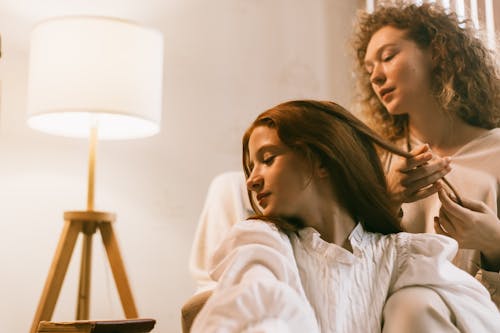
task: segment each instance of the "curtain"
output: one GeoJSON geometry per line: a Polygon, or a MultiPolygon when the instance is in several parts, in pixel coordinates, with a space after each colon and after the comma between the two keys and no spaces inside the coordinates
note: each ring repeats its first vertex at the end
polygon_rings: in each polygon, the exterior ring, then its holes
{"type": "MultiPolygon", "coordinates": [[[[469,18],[472,22],[475,28],[479,30],[485,31],[487,44],[490,49],[495,50],[496,48],[495,26],[494,19],[494,0],[413,0],[412,2],[418,5],[425,3],[437,3],[450,10],[456,12],[459,17],[465,18],[469,18]]],[[[380,1],[374,0],[366,0],[366,9],[368,12],[372,12],[380,1]]],[[[393,2],[397,2],[399,0],[393,0],[393,2]]],[[[385,3],[392,1],[383,1],[385,3]]]]}

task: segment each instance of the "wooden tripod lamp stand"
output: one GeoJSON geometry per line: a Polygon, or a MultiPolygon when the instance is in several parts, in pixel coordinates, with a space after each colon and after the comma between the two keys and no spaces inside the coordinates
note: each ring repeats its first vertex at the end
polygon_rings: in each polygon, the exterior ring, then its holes
{"type": "Polygon", "coordinates": [[[160,33],[128,21],[107,17],[85,16],[70,16],[49,19],[38,24],[32,32],[31,39],[28,97],[28,123],[30,127],[53,134],[72,137],[89,138],[90,145],[89,152],[87,209],[83,211],[69,211],[64,213],[64,226],[32,324],[31,333],[36,333],[39,321],[51,319],[78,236],[82,233],[83,239],[76,316],[77,320],[89,319],[92,245],[93,234],[100,232],[126,318],[137,318],[138,314],[113,228],[116,214],[94,210],[94,176],[97,139],[126,139],[150,136],[158,133],[161,115],[163,64],[163,40],[160,33]]]}

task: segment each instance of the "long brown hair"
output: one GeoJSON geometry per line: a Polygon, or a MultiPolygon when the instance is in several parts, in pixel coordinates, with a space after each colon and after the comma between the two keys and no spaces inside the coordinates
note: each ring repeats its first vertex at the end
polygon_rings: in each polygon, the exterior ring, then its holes
{"type": "MultiPolygon", "coordinates": [[[[280,140],[286,145],[306,158],[311,163],[316,157],[328,171],[331,185],[339,200],[355,220],[360,222],[366,230],[386,234],[401,232],[400,222],[391,203],[384,172],[374,144],[393,153],[407,158],[411,156],[383,139],[348,111],[334,102],[306,100],[298,100],[280,104],[260,114],[243,135],[243,167],[247,179],[251,172],[249,157],[249,140],[254,128],[264,126],[276,129],[280,140]]],[[[305,227],[301,222],[269,217],[262,218],[272,222],[284,232],[289,233],[305,227]]],[[[255,211],[260,212],[251,195],[250,201],[255,211]]]]}
{"type": "Polygon", "coordinates": [[[457,115],[468,124],[487,129],[491,129],[500,126],[500,73],[495,61],[495,53],[487,49],[478,31],[474,29],[470,20],[460,20],[455,13],[447,11],[439,5],[426,3],[419,5],[404,3],[383,5],[372,13],[360,13],[352,43],[355,54],[360,110],[372,128],[393,141],[404,137],[407,120],[407,115],[390,115],[374,93],[364,63],[367,47],[374,33],[387,25],[405,31],[407,39],[414,42],[423,50],[430,50],[432,59],[432,93],[443,110],[457,115]]]}

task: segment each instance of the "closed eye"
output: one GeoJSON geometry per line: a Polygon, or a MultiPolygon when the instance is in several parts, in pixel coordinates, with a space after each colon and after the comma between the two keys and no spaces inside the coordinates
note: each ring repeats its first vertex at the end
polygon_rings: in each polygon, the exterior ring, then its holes
{"type": "Polygon", "coordinates": [[[271,155],[273,156],[265,157],[267,158],[263,159],[263,162],[264,164],[269,166],[270,165],[274,162],[275,156],[276,155],[271,155]]]}
{"type": "Polygon", "coordinates": [[[391,60],[392,58],[393,60],[394,55],[389,55],[391,56],[388,56],[384,58],[383,59],[384,62],[387,62],[391,60]]]}
{"type": "Polygon", "coordinates": [[[392,53],[388,53],[382,57],[382,61],[384,62],[388,62],[388,61],[392,60],[397,53],[398,52],[390,52],[392,53]]]}

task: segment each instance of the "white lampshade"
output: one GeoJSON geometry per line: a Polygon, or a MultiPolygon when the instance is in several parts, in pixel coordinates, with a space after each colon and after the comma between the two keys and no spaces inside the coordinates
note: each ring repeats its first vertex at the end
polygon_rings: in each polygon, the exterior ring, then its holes
{"type": "Polygon", "coordinates": [[[163,52],[163,38],[159,32],[127,21],[114,18],[89,16],[71,16],[50,19],[37,24],[31,34],[28,97],[28,123],[30,127],[53,134],[74,137],[88,137],[92,124],[98,123],[98,138],[103,139],[122,139],[149,136],[159,132],[162,104],[163,52]]]}

